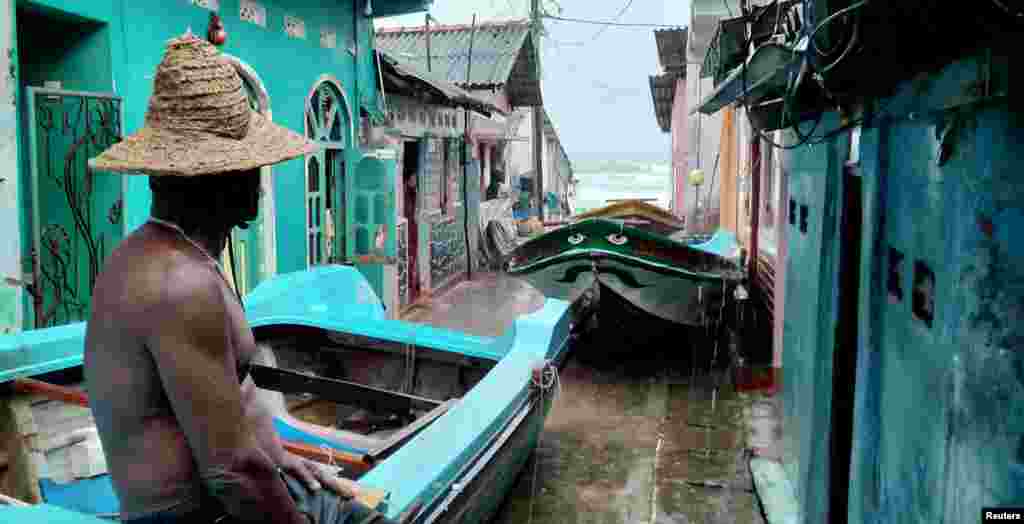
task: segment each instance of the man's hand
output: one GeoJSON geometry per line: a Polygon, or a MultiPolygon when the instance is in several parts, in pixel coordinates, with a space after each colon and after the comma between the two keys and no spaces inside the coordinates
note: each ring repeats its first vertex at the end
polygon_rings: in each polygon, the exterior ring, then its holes
{"type": "Polygon", "coordinates": [[[326,486],[331,491],[344,498],[358,498],[359,492],[358,486],[355,482],[330,474],[321,464],[287,453],[279,466],[282,470],[292,475],[301,481],[312,491],[316,491],[326,486]]]}

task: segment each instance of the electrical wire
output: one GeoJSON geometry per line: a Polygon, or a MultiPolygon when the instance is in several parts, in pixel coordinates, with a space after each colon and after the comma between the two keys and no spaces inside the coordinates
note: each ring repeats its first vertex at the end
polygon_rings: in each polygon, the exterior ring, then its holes
{"type": "Polygon", "coordinates": [[[993,3],[1002,10],[1011,16],[1014,16],[1018,18],[1024,18],[1024,12],[1015,12],[1008,7],[1008,6],[1004,4],[1002,0],[992,0],[993,3]]]}
{"type": "MultiPolygon", "coordinates": [[[[623,15],[631,6],[634,2],[634,0],[628,0],[627,2],[619,11],[613,18],[612,23],[616,23],[620,20],[623,15]]],[[[605,32],[610,25],[603,25],[594,35],[590,41],[595,41],[605,32]]]]}
{"type": "Polygon", "coordinates": [[[605,21],[589,20],[544,14],[540,16],[543,18],[561,21],[595,25],[603,25],[615,27],[655,28],[666,28],[683,29],[683,26],[676,24],[656,24],[634,23],[625,23],[605,21]]]}
{"type": "Polygon", "coordinates": [[[809,47],[810,47],[820,54],[824,54],[818,49],[816,38],[819,31],[838,18],[850,13],[865,6],[869,3],[869,0],[863,0],[839,10],[827,17],[820,23],[815,28],[810,34],[809,39],[809,47]]]}

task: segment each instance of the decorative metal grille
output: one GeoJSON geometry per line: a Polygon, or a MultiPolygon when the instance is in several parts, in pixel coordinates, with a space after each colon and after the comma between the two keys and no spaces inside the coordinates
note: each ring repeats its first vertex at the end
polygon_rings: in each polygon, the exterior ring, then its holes
{"type": "Polygon", "coordinates": [[[34,300],[35,328],[78,322],[87,318],[91,291],[106,256],[122,230],[123,206],[120,179],[110,174],[96,173],[88,168],[87,161],[121,139],[121,99],[112,97],[38,89],[32,96],[32,143],[34,223],[37,242],[30,265],[32,283],[29,291],[34,300]]]}
{"type": "Polygon", "coordinates": [[[321,30],[320,39],[320,45],[325,48],[333,49],[337,47],[337,32],[333,29],[326,28],[321,30]]]}
{"type": "Polygon", "coordinates": [[[219,11],[219,0],[190,0],[191,4],[200,7],[213,11],[219,11]]]}
{"type": "Polygon", "coordinates": [[[239,15],[242,20],[266,28],[267,24],[266,19],[266,8],[259,3],[253,0],[240,0],[239,15]]]}
{"type": "Polygon", "coordinates": [[[297,17],[290,15],[285,15],[284,19],[285,31],[288,35],[294,38],[305,39],[306,37],[306,31],[304,21],[297,17]]]}

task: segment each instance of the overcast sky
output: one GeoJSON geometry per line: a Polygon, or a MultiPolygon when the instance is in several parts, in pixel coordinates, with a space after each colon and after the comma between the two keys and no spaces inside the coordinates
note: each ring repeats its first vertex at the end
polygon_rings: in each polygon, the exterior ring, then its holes
{"type": "MultiPolygon", "coordinates": [[[[647,76],[658,73],[659,66],[652,28],[610,27],[549,20],[544,22],[550,34],[542,44],[543,90],[545,104],[570,158],[581,159],[595,155],[616,158],[670,158],[670,137],[657,127],[647,76]]],[[[605,21],[611,20],[629,4],[618,20],[622,23],[688,25],[690,0],[607,0],[559,0],[563,17],[605,21]]],[[[530,0],[436,0],[430,14],[442,24],[469,24],[475,12],[478,21],[528,17],[530,0]]],[[[422,25],[425,17],[421,14],[379,19],[376,27],[411,26],[422,25]]],[[[552,5],[551,0],[542,0],[543,4],[552,5]]]]}

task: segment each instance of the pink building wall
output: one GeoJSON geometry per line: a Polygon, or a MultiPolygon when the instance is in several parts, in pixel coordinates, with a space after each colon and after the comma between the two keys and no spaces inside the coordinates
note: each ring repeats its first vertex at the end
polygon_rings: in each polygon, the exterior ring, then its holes
{"type": "Polygon", "coordinates": [[[684,205],[687,172],[686,168],[687,162],[689,129],[688,125],[686,99],[686,80],[680,77],[676,82],[671,119],[672,165],[672,186],[671,213],[680,218],[684,218],[685,214],[684,205]]]}

